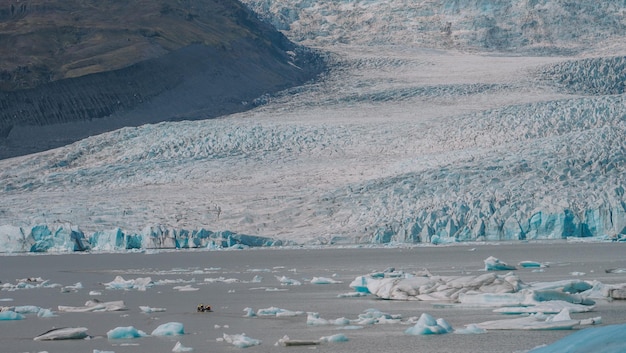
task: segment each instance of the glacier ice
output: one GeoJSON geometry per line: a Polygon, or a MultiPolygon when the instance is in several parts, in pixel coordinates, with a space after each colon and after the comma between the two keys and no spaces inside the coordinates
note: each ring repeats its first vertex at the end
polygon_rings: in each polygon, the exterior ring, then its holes
{"type": "Polygon", "coordinates": [[[290,39],[325,50],[330,69],[321,80],[267,98],[267,104],[251,111],[211,121],[167,123],[122,129],[39,154],[0,162],[1,197],[7,206],[0,208],[0,252],[120,251],[168,248],[236,248],[298,244],[421,243],[446,244],[455,242],[584,238],[602,240],[626,239],[626,207],[624,177],[626,173],[624,67],[621,15],[626,7],[616,3],[519,2],[451,1],[362,1],[244,0],[248,6],[282,30],[290,39]],[[563,26],[578,22],[584,13],[586,26],[563,26]]]}

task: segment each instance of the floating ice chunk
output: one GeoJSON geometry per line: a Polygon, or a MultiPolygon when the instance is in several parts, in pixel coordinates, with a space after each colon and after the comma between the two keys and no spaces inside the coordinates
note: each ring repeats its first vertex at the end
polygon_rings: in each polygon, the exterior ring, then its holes
{"type": "Polygon", "coordinates": [[[336,343],[341,342],[345,342],[349,341],[347,337],[343,334],[337,334],[329,336],[324,336],[320,338],[320,341],[323,342],[336,343]]]}
{"type": "Polygon", "coordinates": [[[127,309],[123,301],[100,302],[96,300],[90,300],[85,303],[85,306],[80,307],[68,306],[63,306],[59,305],[58,310],[62,312],[90,312],[113,311],[122,311],[127,309]]]}
{"type": "Polygon", "coordinates": [[[251,283],[261,283],[263,278],[262,276],[256,275],[255,275],[253,279],[252,278],[251,283]]]}
{"type": "Polygon", "coordinates": [[[188,352],[193,351],[193,348],[184,346],[178,341],[175,345],[172,350],[172,352],[188,352]]]}
{"type": "Polygon", "coordinates": [[[368,294],[369,293],[357,292],[347,292],[349,293],[338,294],[337,297],[340,298],[350,298],[367,296],[368,294]]]}
{"type": "Polygon", "coordinates": [[[530,306],[512,307],[507,307],[499,308],[492,310],[495,312],[507,314],[541,313],[548,314],[555,314],[560,312],[567,308],[570,313],[580,313],[592,311],[594,306],[575,304],[566,301],[558,300],[551,300],[553,301],[540,302],[535,305],[530,306]]]}
{"type": "Polygon", "coordinates": [[[107,289],[123,289],[127,290],[134,289],[141,291],[145,291],[148,288],[154,285],[150,277],[141,278],[137,278],[133,280],[124,280],[124,278],[120,276],[116,276],[116,278],[112,281],[104,284],[107,289]]]}
{"type": "Polygon", "coordinates": [[[320,318],[319,313],[315,312],[308,312],[307,315],[307,325],[314,326],[322,326],[329,325],[329,321],[325,319],[320,318]]]}
{"type": "Polygon", "coordinates": [[[476,324],[478,327],[489,330],[569,330],[580,324],[580,320],[571,320],[568,309],[563,309],[562,312],[556,315],[535,314],[519,318],[498,320],[488,321],[476,324]]]}
{"type": "Polygon", "coordinates": [[[456,334],[482,334],[487,332],[488,331],[484,329],[479,327],[475,324],[470,324],[465,326],[467,327],[463,329],[458,329],[453,332],[456,334]]]}
{"type": "Polygon", "coordinates": [[[40,307],[32,305],[25,305],[21,306],[16,306],[12,308],[12,312],[13,311],[20,314],[37,314],[41,309],[40,307]]]}
{"type": "Polygon", "coordinates": [[[343,282],[336,280],[335,280],[331,278],[323,277],[313,277],[310,281],[311,284],[338,284],[343,282]]]}
{"type": "Polygon", "coordinates": [[[140,310],[144,313],[164,312],[167,310],[164,308],[157,308],[146,306],[139,306],[140,310]]]}
{"type": "Polygon", "coordinates": [[[285,276],[276,276],[277,280],[282,284],[280,285],[290,285],[297,286],[301,285],[301,282],[297,280],[289,278],[285,276]]]}
{"type": "Polygon", "coordinates": [[[186,285],[182,286],[177,286],[173,287],[174,290],[178,290],[179,292],[183,292],[198,291],[199,289],[200,288],[193,287],[190,285],[186,285]]]}
{"type": "Polygon", "coordinates": [[[81,289],[83,289],[83,286],[81,282],[78,282],[73,285],[70,285],[62,287],[61,292],[66,293],[71,292],[75,292],[81,289]]]}
{"type": "Polygon", "coordinates": [[[414,335],[444,334],[453,331],[452,327],[445,320],[441,319],[436,320],[430,315],[426,313],[423,313],[418,320],[415,325],[405,330],[405,334],[414,335]]]}
{"type": "Polygon", "coordinates": [[[244,311],[246,311],[246,317],[263,316],[289,317],[298,316],[305,313],[302,311],[293,311],[279,308],[275,307],[268,307],[270,308],[259,309],[255,315],[254,312],[251,308],[245,308],[244,311]]]}
{"type": "Polygon", "coordinates": [[[48,309],[41,308],[37,313],[37,316],[41,318],[46,318],[55,317],[57,316],[52,310],[48,309]]]}
{"type": "Polygon", "coordinates": [[[257,339],[251,338],[244,334],[246,333],[229,335],[224,333],[223,336],[223,340],[237,347],[242,348],[247,348],[253,346],[259,345],[263,342],[257,339]]]}
{"type": "Polygon", "coordinates": [[[585,276],[586,274],[585,272],[573,271],[575,272],[571,272],[570,275],[573,276],[585,276]]]}
{"type": "Polygon", "coordinates": [[[319,345],[321,342],[318,340],[296,340],[290,339],[286,334],[285,336],[277,341],[275,345],[278,346],[278,345],[291,346],[306,346],[319,345]]]}
{"type": "Polygon", "coordinates": [[[216,278],[206,278],[205,277],[204,282],[213,283],[239,283],[240,281],[239,279],[235,278],[228,278],[222,277],[218,277],[216,278]]]}
{"type": "Polygon", "coordinates": [[[248,307],[247,306],[244,310],[245,314],[244,313],[244,317],[255,317],[256,315],[256,314],[252,308],[248,307]]]}
{"type": "Polygon", "coordinates": [[[184,335],[184,324],[177,322],[169,322],[160,325],[152,331],[151,336],[169,336],[184,335]]]}
{"type": "Polygon", "coordinates": [[[89,292],[89,295],[92,296],[101,296],[102,294],[102,292],[101,291],[97,291],[93,290],[89,292]]]}
{"type": "Polygon", "coordinates": [[[139,330],[132,326],[125,327],[117,327],[107,332],[107,339],[124,339],[144,337],[148,335],[144,331],[139,330]]]}
{"type": "Polygon", "coordinates": [[[104,351],[95,349],[91,352],[94,353],[116,353],[113,351],[104,351]]]}
{"type": "Polygon", "coordinates": [[[0,311],[0,321],[20,320],[24,319],[24,316],[20,314],[13,311],[7,310],[5,311],[0,311]]]}
{"type": "Polygon", "coordinates": [[[547,264],[534,261],[521,261],[518,265],[523,268],[539,268],[548,267],[548,265],[547,264]]]}
{"type": "Polygon", "coordinates": [[[558,352],[581,353],[589,352],[602,353],[618,353],[623,352],[626,348],[626,335],[623,334],[626,332],[626,324],[619,324],[581,330],[569,335],[554,343],[549,345],[533,349],[528,353],[547,353],[558,352]]]}
{"type": "Polygon", "coordinates": [[[516,268],[515,266],[509,265],[492,256],[491,256],[484,260],[485,268],[486,271],[504,271],[515,270],[516,268]]]}
{"type": "Polygon", "coordinates": [[[50,340],[58,340],[79,339],[83,339],[88,337],[87,328],[83,327],[70,327],[66,328],[58,328],[50,330],[34,338],[35,341],[50,340]]]}

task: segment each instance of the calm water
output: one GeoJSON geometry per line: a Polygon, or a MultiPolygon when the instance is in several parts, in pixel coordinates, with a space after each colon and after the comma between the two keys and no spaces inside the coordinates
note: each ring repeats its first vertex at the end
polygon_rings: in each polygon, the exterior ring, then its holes
{"type": "MultiPolygon", "coordinates": [[[[350,292],[349,284],[356,276],[392,267],[409,272],[427,269],[436,275],[482,274],[484,258],[494,256],[512,265],[527,259],[552,263],[542,274],[526,269],[515,271],[524,282],[549,281],[573,278],[600,280],[605,283],[626,283],[626,274],[611,274],[604,271],[611,268],[626,268],[626,244],[603,243],[591,244],[542,243],[470,245],[442,247],[328,249],[266,249],[239,251],[181,251],[154,253],[108,254],[30,255],[0,257],[0,282],[15,283],[18,278],[40,277],[65,286],[80,282],[84,288],[64,294],[60,288],[42,288],[0,292],[1,305],[34,305],[55,310],[59,305],[80,306],[93,297],[101,301],[124,300],[129,310],[121,312],[58,313],[56,318],[39,318],[31,314],[21,321],[0,321],[1,352],[91,352],[95,349],[116,352],[171,352],[177,341],[197,352],[234,352],[242,350],[217,339],[224,334],[245,334],[263,341],[262,345],[244,349],[248,352],[443,352],[523,352],[541,344],[550,343],[573,331],[528,332],[518,331],[493,331],[480,335],[409,336],[402,333],[409,326],[396,324],[370,326],[359,330],[338,329],[334,326],[310,327],[306,325],[306,315],[284,318],[243,318],[244,310],[248,306],[256,310],[274,306],[282,309],[319,312],[324,319],[348,318],[354,319],[367,308],[375,308],[388,313],[401,315],[404,320],[426,312],[437,318],[445,318],[454,328],[462,328],[466,324],[505,318],[486,309],[437,308],[432,303],[377,300],[373,297],[337,298],[339,294],[350,292]],[[150,337],[128,340],[108,340],[105,332],[119,326],[132,326],[149,333],[160,324],[173,321],[184,323],[185,336],[164,338],[150,337]],[[131,279],[150,276],[153,280],[196,280],[192,283],[175,283],[154,286],[146,291],[128,290],[107,290],[102,283],[111,282],[118,275],[131,279]],[[34,337],[52,328],[84,326],[94,338],[87,340],[49,341],[32,341],[34,337]],[[273,345],[286,334],[292,339],[315,339],[343,332],[350,341],[307,347],[286,347],[273,345]],[[314,285],[307,282],[314,276],[334,278],[343,284],[314,285]],[[281,286],[275,276],[284,276],[301,281],[302,286],[281,286]],[[164,313],[143,314],[139,309],[139,305],[166,308],[164,313]],[[210,313],[195,313],[199,302],[211,305],[214,311],[210,313]],[[190,284],[199,291],[181,292],[173,287],[190,284]],[[239,280],[237,283],[215,282],[220,277],[239,280]],[[249,282],[256,276],[263,277],[260,283],[249,282]],[[100,291],[103,295],[91,296],[89,291],[100,291]]],[[[571,316],[578,318],[602,316],[604,324],[626,323],[626,302],[615,301],[597,304],[595,312],[571,316]]]]}

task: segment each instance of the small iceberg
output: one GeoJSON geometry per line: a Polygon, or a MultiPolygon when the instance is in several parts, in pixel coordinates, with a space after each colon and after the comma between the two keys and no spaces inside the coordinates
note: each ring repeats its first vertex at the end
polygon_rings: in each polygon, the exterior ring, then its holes
{"type": "Polygon", "coordinates": [[[184,327],[182,323],[176,322],[170,322],[159,325],[155,330],[152,331],[151,336],[169,336],[184,335],[184,327]]]}
{"type": "Polygon", "coordinates": [[[409,328],[404,331],[405,334],[414,335],[424,335],[441,334],[445,334],[453,331],[452,326],[443,319],[436,319],[427,313],[423,313],[418,320],[415,325],[409,328]]]}
{"type": "Polygon", "coordinates": [[[87,333],[87,328],[83,327],[69,327],[67,328],[58,328],[50,330],[34,338],[35,341],[56,340],[84,339],[89,337],[87,333]]]}
{"type": "Polygon", "coordinates": [[[172,350],[172,352],[188,352],[193,351],[193,348],[184,346],[178,341],[175,345],[172,350]]]}
{"type": "Polygon", "coordinates": [[[262,341],[257,339],[251,338],[243,334],[236,334],[230,335],[223,333],[223,339],[224,341],[233,345],[239,348],[246,348],[262,344],[262,341]]]}
{"type": "Polygon", "coordinates": [[[139,330],[132,326],[125,327],[117,327],[107,332],[107,339],[126,339],[144,337],[148,335],[144,332],[139,330]]]}
{"type": "Polygon", "coordinates": [[[516,267],[508,264],[492,256],[491,256],[484,260],[485,268],[486,271],[505,271],[516,270],[516,267]]]}
{"type": "Polygon", "coordinates": [[[25,318],[24,317],[23,315],[10,310],[6,310],[8,311],[0,311],[0,321],[21,320],[25,318]]]}

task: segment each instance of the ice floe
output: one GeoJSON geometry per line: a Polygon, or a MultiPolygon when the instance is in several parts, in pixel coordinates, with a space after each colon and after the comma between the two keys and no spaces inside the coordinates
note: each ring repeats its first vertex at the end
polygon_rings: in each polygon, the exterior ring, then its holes
{"type": "Polygon", "coordinates": [[[259,345],[263,342],[260,340],[256,339],[246,336],[245,333],[241,334],[234,334],[230,335],[225,333],[224,332],[222,340],[235,346],[241,348],[246,348],[259,345]]]}
{"type": "Polygon", "coordinates": [[[122,276],[116,276],[114,280],[110,282],[104,283],[105,287],[108,289],[122,289],[126,290],[135,289],[140,291],[144,291],[148,288],[153,287],[154,283],[150,277],[138,278],[129,280],[125,280],[122,276]]]}
{"type": "Polygon", "coordinates": [[[86,302],[84,306],[68,306],[58,305],[58,311],[63,312],[91,312],[114,311],[118,311],[127,310],[125,303],[121,300],[116,301],[102,302],[93,299],[86,302]]]}
{"type": "Polygon", "coordinates": [[[52,329],[34,338],[35,341],[56,340],[83,339],[90,337],[87,333],[87,328],[83,327],[68,327],[66,328],[58,328],[52,329]]]}

